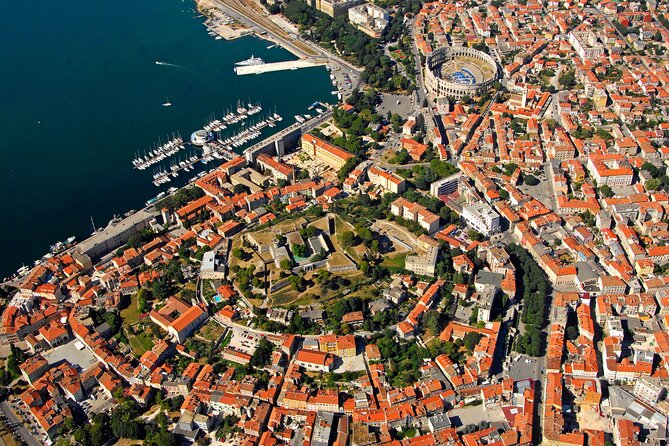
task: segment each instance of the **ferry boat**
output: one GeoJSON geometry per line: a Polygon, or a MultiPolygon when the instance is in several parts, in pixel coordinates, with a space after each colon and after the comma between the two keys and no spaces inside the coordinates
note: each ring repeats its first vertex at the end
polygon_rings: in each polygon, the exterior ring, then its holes
{"type": "Polygon", "coordinates": [[[76,237],[75,236],[71,236],[65,240],[65,242],[58,241],[54,244],[50,246],[50,249],[51,253],[55,254],[59,253],[72,246],[73,242],[74,242],[76,237]]]}
{"type": "Polygon", "coordinates": [[[235,63],[236,66],[250,66],[263,64],[265,63],[263,59],[259,57],[256,57],[252,55],[249,59],[235,63]]]}

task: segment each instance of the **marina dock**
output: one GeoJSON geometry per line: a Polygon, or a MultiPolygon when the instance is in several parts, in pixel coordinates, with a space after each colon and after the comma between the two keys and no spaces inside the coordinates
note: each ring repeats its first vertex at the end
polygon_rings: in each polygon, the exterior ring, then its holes
{"type": "Polygon", "coordinates": [[[255,65],[239,66],[235,67],[235,71],[237,75],[259,74],[276,71],[292,70],[326,65],[326,61],[319,61],[311,59],[302,59],[298,60],[272,63],[267,63],[255,65]]]}

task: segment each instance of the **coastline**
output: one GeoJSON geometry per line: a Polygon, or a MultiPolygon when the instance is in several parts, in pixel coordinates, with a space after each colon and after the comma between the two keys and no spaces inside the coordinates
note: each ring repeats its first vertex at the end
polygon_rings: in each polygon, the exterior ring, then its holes
{"type": "Polygon", "coordinates": [[[208,0],[195,0],[196,10],[206,18],[204,25],[208,31],[212,32],[224,39],[228,41],[234,40],[245,36],[253,34],[248,26],[241,23],[218,8],[208,0]]]}
{"type": "Polygon", "coordinates": [[[258,11],[257,8],[263,8],[251,0],[194,0],[197,10],[205,16],[209,17],[205,12],[215,10],[232,18],[245,29],[244,35],[252,34],[259,38],[280,46],[300,58],[311,58],[324,55],[321,52],[303,42],[275,22],[267,11],[258,11]],[[251,6],[248,1],[253,2],[251,6]]]}
{"type": "MultiPolygon", "coordinates": [[[[74,235],[78,243],[91,234],[91,217],[96,221],[96,227],[105,226],[113,215],[145,207],[145,201],[168,188],[151,186],[151,171],[139,172],[132,170],[130,161],[138,151],[148,150],[156,140],[175,131],[188,134],[210,120],[210,116],[221,116],[239,100],[261,102],[269,109],[276,109],[286,119],[306,111],[306,107],[316,100],[332,102],[325,69],[312,73],[278,73],[270,78],[248,76],[238,79],[229,67],[235,62],[256,54],[268,60],[295,60],[279,47],[269,51],[264,39],[240,39],[231,44],[216,42],[202,25],[207,17],[199,17],[192,4],[178,2],[168,7],[151,4],[161,21],[155,28],[164,28],[166,22],[176,30],[164,44],[153,47],[154,39],[148,36],[143,46],[152,50],[123,52],[125,48],[135,48],[129,43],[145,36],[145,26],[139,19],[128,24],[130,32],[125,40],[112,39],[111,32],[99,37],[109,57],[93,64],[80,57],[63,65],[61,57],[44,60],[49,69],[59,74],[75,72],[67,77],[74,80],[77,73],[105,71],[108,65],[122,61],[129,67],[113,79],[122,89],[116,94],[86,94],[87,86],[79,82],[65,83],[64,89],[76,99],[68,102],[58,92],[39,107],[25,106],[16,119],[35,134],[35,143],[48,149],[30,151],[49,161],[31,169],[22,150],[7,150],[9,175],[5,179],[13,178],[7,189],[23,207],[11,207],[15,217],[4,225],[16,238],[6,237],[2,247],[13,254],[3,262],[1,279],[12,277],[19,267],[33,268],[34,262],[50,252],[49,245],[74,235]],[[55,166],[64,186],[51,187],[53,199],[45,200],[40,209],[31,209],[30,202],[40,195],[36,185],[49,182],[43,172],[47,165],[55,166]],[[42,231],[30,220],[67,209],[77,209],[42,231]],[[109,119],[114,119],[114,125],[133,135],[131,140],[116,137],[98,138],[109,133],[109,119]],[[83,106],[92,100],[105,106],[79,117],[83,106]],[[110,192],[116,184],[124,184],[132,193],[110,192]],[[71,161],[60,163],[57,154],[67,150],[71,161]],[[138,93],[134,91],[135,79],[149,86],[138,93]],[[83,141],[96,140],[96,150],[86,150],[83,141]],[[83,176],[71,175],[71,167],[83,172],[83,176]],[[173,65],[156,66],[155,60],[166,61],[173,65]],[[292,78],[299,79],[299,89],[289,83],[292,78]],[[37,178],[30,180],[30,170],[40,172],[37,178]],[[63,110],[64,118],[52,111],[53,107],[63,110]],[[175,103],[172,107],[160,106],[166,100],[175,103]],[[84,128],[74,132],[73,123],[84,128]],[[89,187],[77,187],[84,181],[89,187]],[[124,94],[133,100],[120,99],[124,94]],[[218,87],[233,84],[235,88],[218,87]],[[46,135],[64,136],[53,139],[46,135]],[[102,165],[110,167],[100,171],[102,165]]],[[[53,54],[70,49],[63,41],[38,46],[53,54]]],[[[31,104],[31,97],[18,93],[14,94],[17,104],[31,104]]],[[[40,83],[39,75],[33,79],[23,74],[20,76],[45,89],[52,81],[40,83]]],[[[23,51],[17,66],[26,65],[32,57],[30,51],[23,51]]],[[[171,183],[176,187],[183,186],[191,175],[181,175],[171,183]]],[[[197,163],[197,171],[214,168],[214,163],[204,166],[197,163]]],[[[29,42],[31,38],[27,32],[16,43],[29,42]]],[[[272,134],[283,126],[267,130],[263,137],[272,134]]],[[[67,15],[72,22],[78,22],[76,16],[67,15]]]]}

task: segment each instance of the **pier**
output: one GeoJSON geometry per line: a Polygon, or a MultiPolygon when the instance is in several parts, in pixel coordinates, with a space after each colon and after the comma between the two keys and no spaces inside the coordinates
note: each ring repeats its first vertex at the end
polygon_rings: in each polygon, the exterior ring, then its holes
{"type": "Polygon", "coordinates": [[[326,65],[327,61],[320,61],[312,59],[302,59],[298,60],[272,63],[266,63],[257,65],[239,66],[235,67],[235,71],[237,75],[260,74],[269,72],[289,70],[294,70],[302,68],[308,68],[326,65]]]}
{"type": "Polygon", "coordinates": [[[253,163],[259,154],[263,153],[267,154],[283,156],[285,148],[297,145],[302,134],[307,132],[318,126],[332,117],[332,110],[330,109],[323,113],[314,117],[303,123],[297,122],[260,142],[244,150],[244,155],[248,162],[253,163]]]}

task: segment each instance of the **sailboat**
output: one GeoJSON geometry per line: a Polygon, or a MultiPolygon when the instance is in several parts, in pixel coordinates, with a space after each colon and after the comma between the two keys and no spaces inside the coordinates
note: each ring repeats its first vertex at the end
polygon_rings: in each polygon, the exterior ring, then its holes
{"type": "Polygon", "coordinates": [[[172,106],[172,103],[168,100],[170,99],[166,98],[166,102],[161,105],[164,107],[168,107],[172,106]]]}

